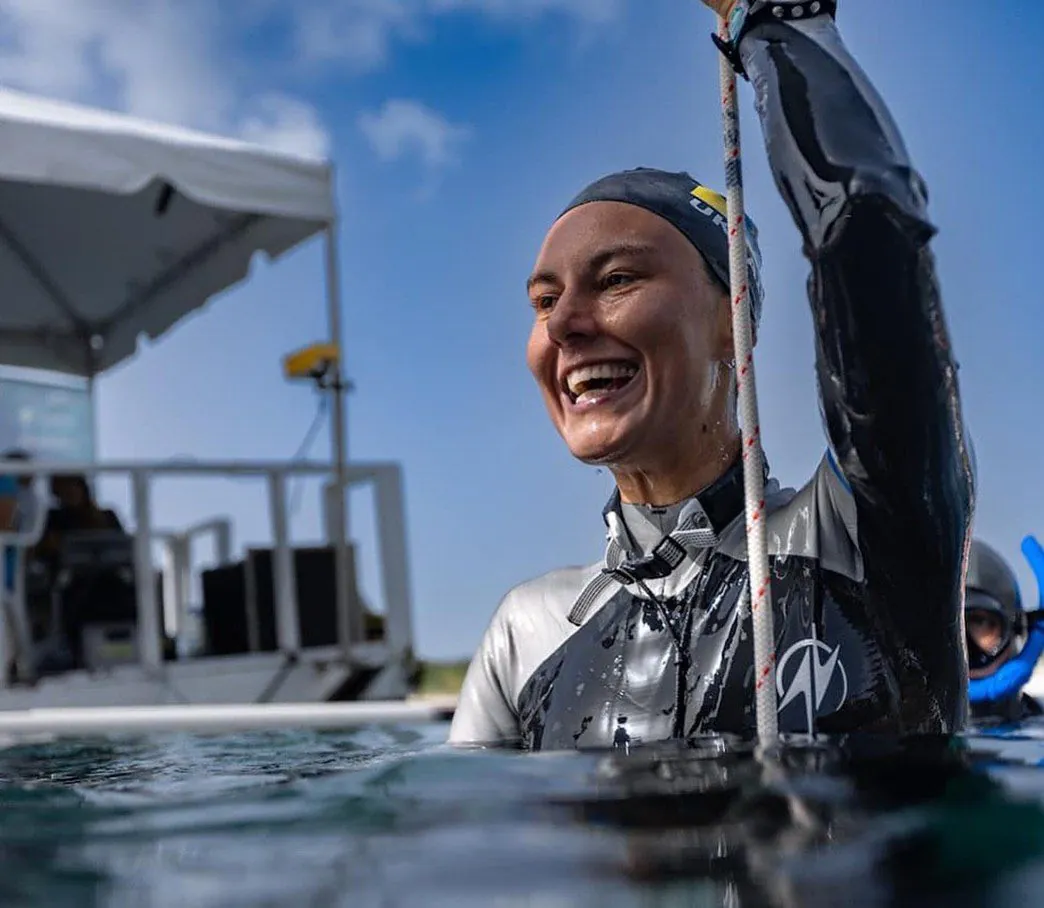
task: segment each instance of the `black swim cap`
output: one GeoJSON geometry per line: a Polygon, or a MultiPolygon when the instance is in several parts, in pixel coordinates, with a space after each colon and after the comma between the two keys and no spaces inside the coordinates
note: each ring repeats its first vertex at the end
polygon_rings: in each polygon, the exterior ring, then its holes
{"type": "MultiPolygon", "coordinates": [[[[729,265],[727,207],[725,197],[702,185],[687,173],[672,173],[650,168],[638,168],[609,175],[592,183],[571,201],[562,214],[589,202],[600,201],[613,201],[636,205],[664,218],[683,234],[701,254],[716,279],[728,293],[729,287],[729,265]]],[[[754,327],[759,323],[763,301],[763,288],[760,275],[761,257],[757,239],[757,229],[753,221],[747,216],[746,225],[749,299],[754,327]]]]}
{"type": "Polygon", "coordinates": [[[977,539],[972,542],[966,579],[966,608],[987,607],[1003,612],[1009,619],[1018,620],[1024,618],[1017,578],[1013,570],[1004,558],[986,543],[977,539]]]}

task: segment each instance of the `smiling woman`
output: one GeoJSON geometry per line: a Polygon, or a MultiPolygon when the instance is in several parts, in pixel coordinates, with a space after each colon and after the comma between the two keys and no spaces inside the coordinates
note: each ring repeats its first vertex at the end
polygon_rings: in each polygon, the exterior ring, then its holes
{"type": "MultiPolygon", "coordinates": [[[[541,247],[528,289],[535,314],[526,355],[553,424],[576,459],[609,467],[618,487],[604,512],[609,538],[604,563],[558,570],[515,588],[504,598],[467,673],[450,738],[457,743],[519,742],[533,749],[619,746],[717,733],[754,736],[754,686],[743,509],[743,472],[728,280],[727,227],[720,198],[686,174],[637,169],[599,179],[576,197],[552,226],[541,247]]],[[[812,270],[810,288],[821,402],[831,449],[809,482],[797,492],[768,481],[758,519],[766,519],[774,614],[776,667],[779,730],[798,733],[873,731],[934,734],[959,729],[967,714],[967,679],[960,620],[962,573],[973,495],[973,477],[962,423],[955,368],[936,286],[924,190],[885,107],[844,47],[832,19],[833,4],[758,3],[733,21],[731,57],[752,77],[776,182],[804,239],[812,270]]],[[[762,302],[755,230],[747,224],[748,279],[755,326],[762,302]]]]}
{"type": "MultiPolygon", "coordinates": [[[[720,283],[716,284],[696,247],[672,223],[636,204],[599,200],[570,209],[551,229],[542,247],[529,291],[537,313],[527,349],[528,363],[541,388],[551,418],[575,458],[611,467],[625,502],[670,505],[715,479],[740,451],[732,368],[731,322],[727,296],[720,283]]],[[[629,177],[636,183],[649,179],[650,174],[638,170],[629,177]]]]}

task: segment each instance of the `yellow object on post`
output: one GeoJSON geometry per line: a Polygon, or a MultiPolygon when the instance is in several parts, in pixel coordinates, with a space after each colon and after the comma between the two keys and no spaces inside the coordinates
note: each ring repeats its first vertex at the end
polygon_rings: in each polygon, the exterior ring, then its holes
{"type": "Polygon", "coordinates": [[[286,378],[290,380],[299,379],[312,379],[320,382],[338,365],[340,355],[338,345],[328,342],[320,342],[305,347],[286,355],[283,359],[283,371],[286,378]]]}

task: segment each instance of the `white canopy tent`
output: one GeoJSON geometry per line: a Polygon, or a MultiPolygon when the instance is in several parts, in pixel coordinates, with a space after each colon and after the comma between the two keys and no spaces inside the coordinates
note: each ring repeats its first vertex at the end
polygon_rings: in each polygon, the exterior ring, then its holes
{"type": "Polygon", "coordinates": [[[327,227],[335,216],[330,165],[293,157],[234,141],[0,89],[0,277],[4,303],[0,308],[0,361],[91,378],[133,355],[140,334],[156,338],[210,297],[245,277],[252,255],[262,250],[274,257],[327,227]]]}
{"type": "MultiPolygon", "coordinates": [[[[261,250],[273,258],[320,232],[325,232],[330,341],[343,351],[336,251],[336,218],[332,165],[232,140],[0,89],[0,364],[44,369],[92,379],[133,355],[143,334],[154,340],[213,296],[246,277],[252,256],[261,250]]],[[[338,563],[338,609],[341,622],[347,621],[348,603],[344,502],[345,448],[342,367],[338,362],[332,383],[334,468],[342,494],[332,496],[331,530],[338,563]]]]}

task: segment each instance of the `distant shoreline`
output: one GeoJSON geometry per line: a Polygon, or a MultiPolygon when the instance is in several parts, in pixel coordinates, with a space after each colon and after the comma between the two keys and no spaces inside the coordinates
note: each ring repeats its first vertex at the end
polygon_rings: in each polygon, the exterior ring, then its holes
{"type": "Polygon", "coordinates": [[[459,660],[419,660],[420,673],[413,696],[426,697],[439,697],[449,695],[456,696],[459,692],[469,664],[468,658],[459,660]]]}

